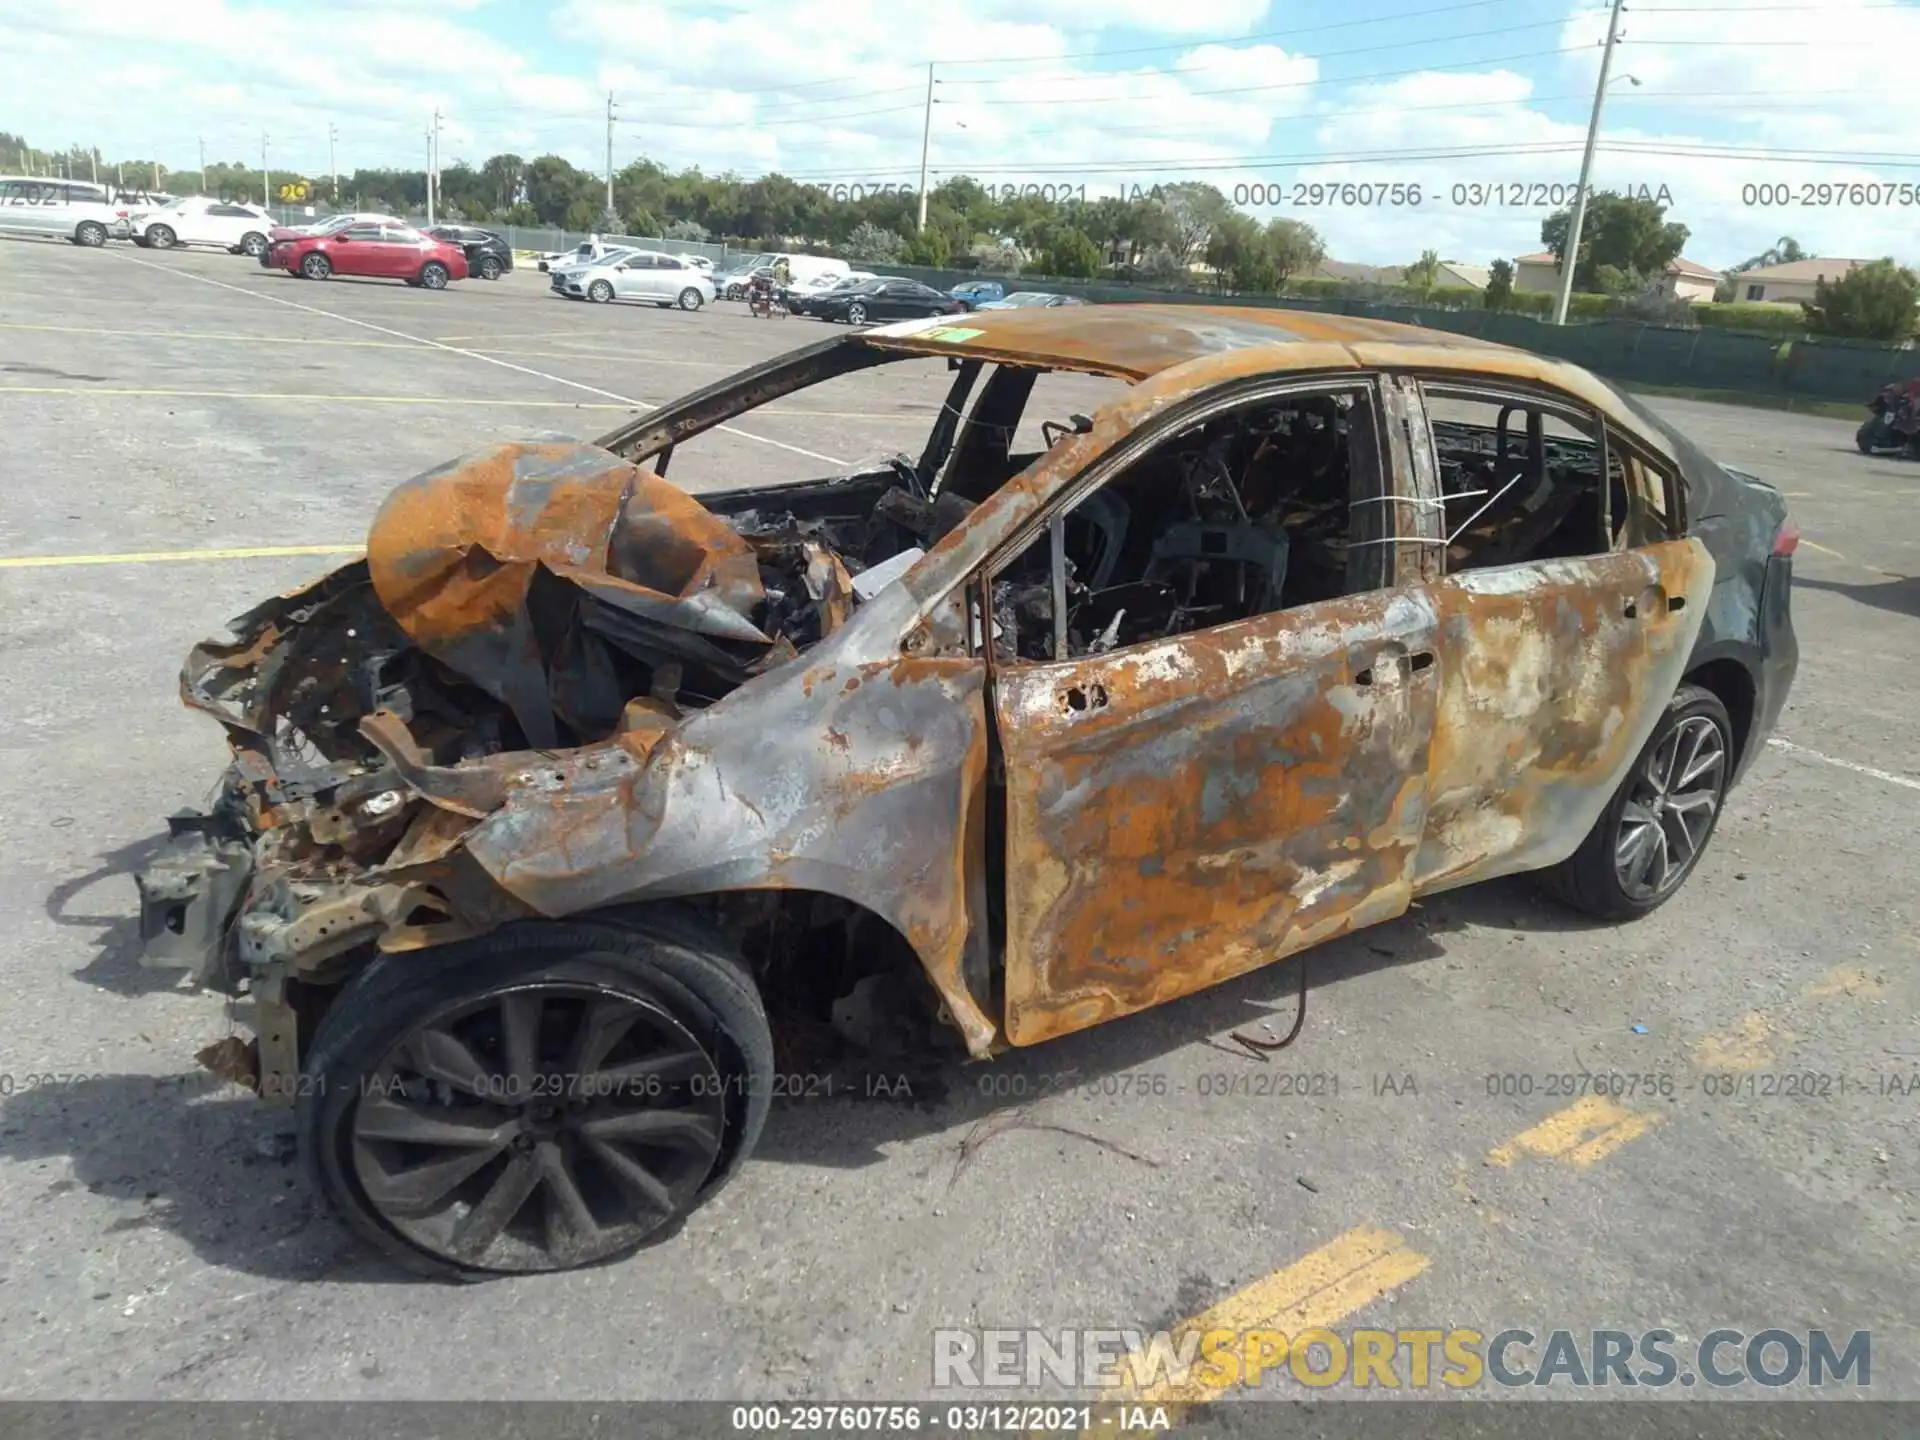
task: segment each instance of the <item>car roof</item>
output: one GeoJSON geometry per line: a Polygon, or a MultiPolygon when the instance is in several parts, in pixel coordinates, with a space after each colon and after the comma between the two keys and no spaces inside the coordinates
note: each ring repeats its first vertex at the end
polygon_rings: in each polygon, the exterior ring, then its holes
{"type": "Polygon", "coordinates": [[[1668,453],[1671,447],[1606,384],[1577,366],[1470,336],[1370,318],[1272,307],[1232,307],[1171,304],[1105,304],[1099,305],[994,310],[883,325],[848,336],[844,342],[907,353],[966,356],[1143,381],[1175,367],[1210,357],[1237,356],[1231,368],[1252,373],[1395,369],[1475,373],[1549,384],[1579,398],[1628,431],[1668,453]]]}

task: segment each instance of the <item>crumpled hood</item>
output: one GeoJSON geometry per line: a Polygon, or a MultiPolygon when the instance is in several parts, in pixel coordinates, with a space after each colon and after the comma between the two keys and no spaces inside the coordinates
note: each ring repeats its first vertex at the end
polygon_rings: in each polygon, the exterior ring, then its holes
{"type": "Polygon", "coordinates": [[[507,705],[532,748],[553,748],[566,730],[576,737],[602,736],[617,727],[627,698],[656,690],[663,671],[698,694],[720,693],[791,653],[757,628],[752,617],[767,599],[754,548],[721,519],[660,477],[595,446],[575,443],[512,443],[452,462],[402,483],[382,506],[369,533],[367,565],[381,605],[417,647],[507,705]]]}

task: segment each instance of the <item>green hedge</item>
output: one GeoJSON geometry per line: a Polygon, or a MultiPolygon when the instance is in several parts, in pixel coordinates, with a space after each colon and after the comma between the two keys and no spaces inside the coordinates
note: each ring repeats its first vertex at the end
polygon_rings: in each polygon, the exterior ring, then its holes
{"type": "Polygon", "coordinates": [[[1693,313],[1699,324],[1705,326],[1773,335],[1794,336],[1805,334],[1807,329],[1804,311],[1798,305],[1788,308],[1760,303],[1734,302],[1706,304],[1694,307],[1693,313]]]}

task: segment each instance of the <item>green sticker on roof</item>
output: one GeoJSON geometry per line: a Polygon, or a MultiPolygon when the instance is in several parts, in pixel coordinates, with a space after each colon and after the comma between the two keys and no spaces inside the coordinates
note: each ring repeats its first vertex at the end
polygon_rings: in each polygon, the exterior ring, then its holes
{"type": "Polygon", "coordinates": [[[924,338],[939,341],[954,343],[964,342],[978,337],[983,333],[980,329],[948,327],[935,329],[924,332],[924,338]]]}

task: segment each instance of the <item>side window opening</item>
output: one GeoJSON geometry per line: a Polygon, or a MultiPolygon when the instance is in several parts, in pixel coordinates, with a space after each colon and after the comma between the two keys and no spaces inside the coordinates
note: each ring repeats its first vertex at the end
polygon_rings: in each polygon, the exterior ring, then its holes
{"type": "Polygon", "coordinates": [[[1453,572],[1541,560],[1608,553],[1634,543],[1630,533],[1631,496],[1624,456],[1608,443],[1596,417],[1575,408],[1524,395],[1502,395],[1431,384],[1424,387],[1443,500],[1447,570],[1453,572]]]}
{"type": "Polygon", "coordinates": [[[1127,646],[1211,628],[1371,588],[1348,563],[1358,475],[1364,489],[1379,472],[1369,457],[1377,441],[1368,387],[1356,387],[1259,400],[1195,423],[1162,440],[1068,511],[991,579],[986,592],[973,597],[976,637],[1002,662],[1045,661],[1106,653],[1127,646]]]}

